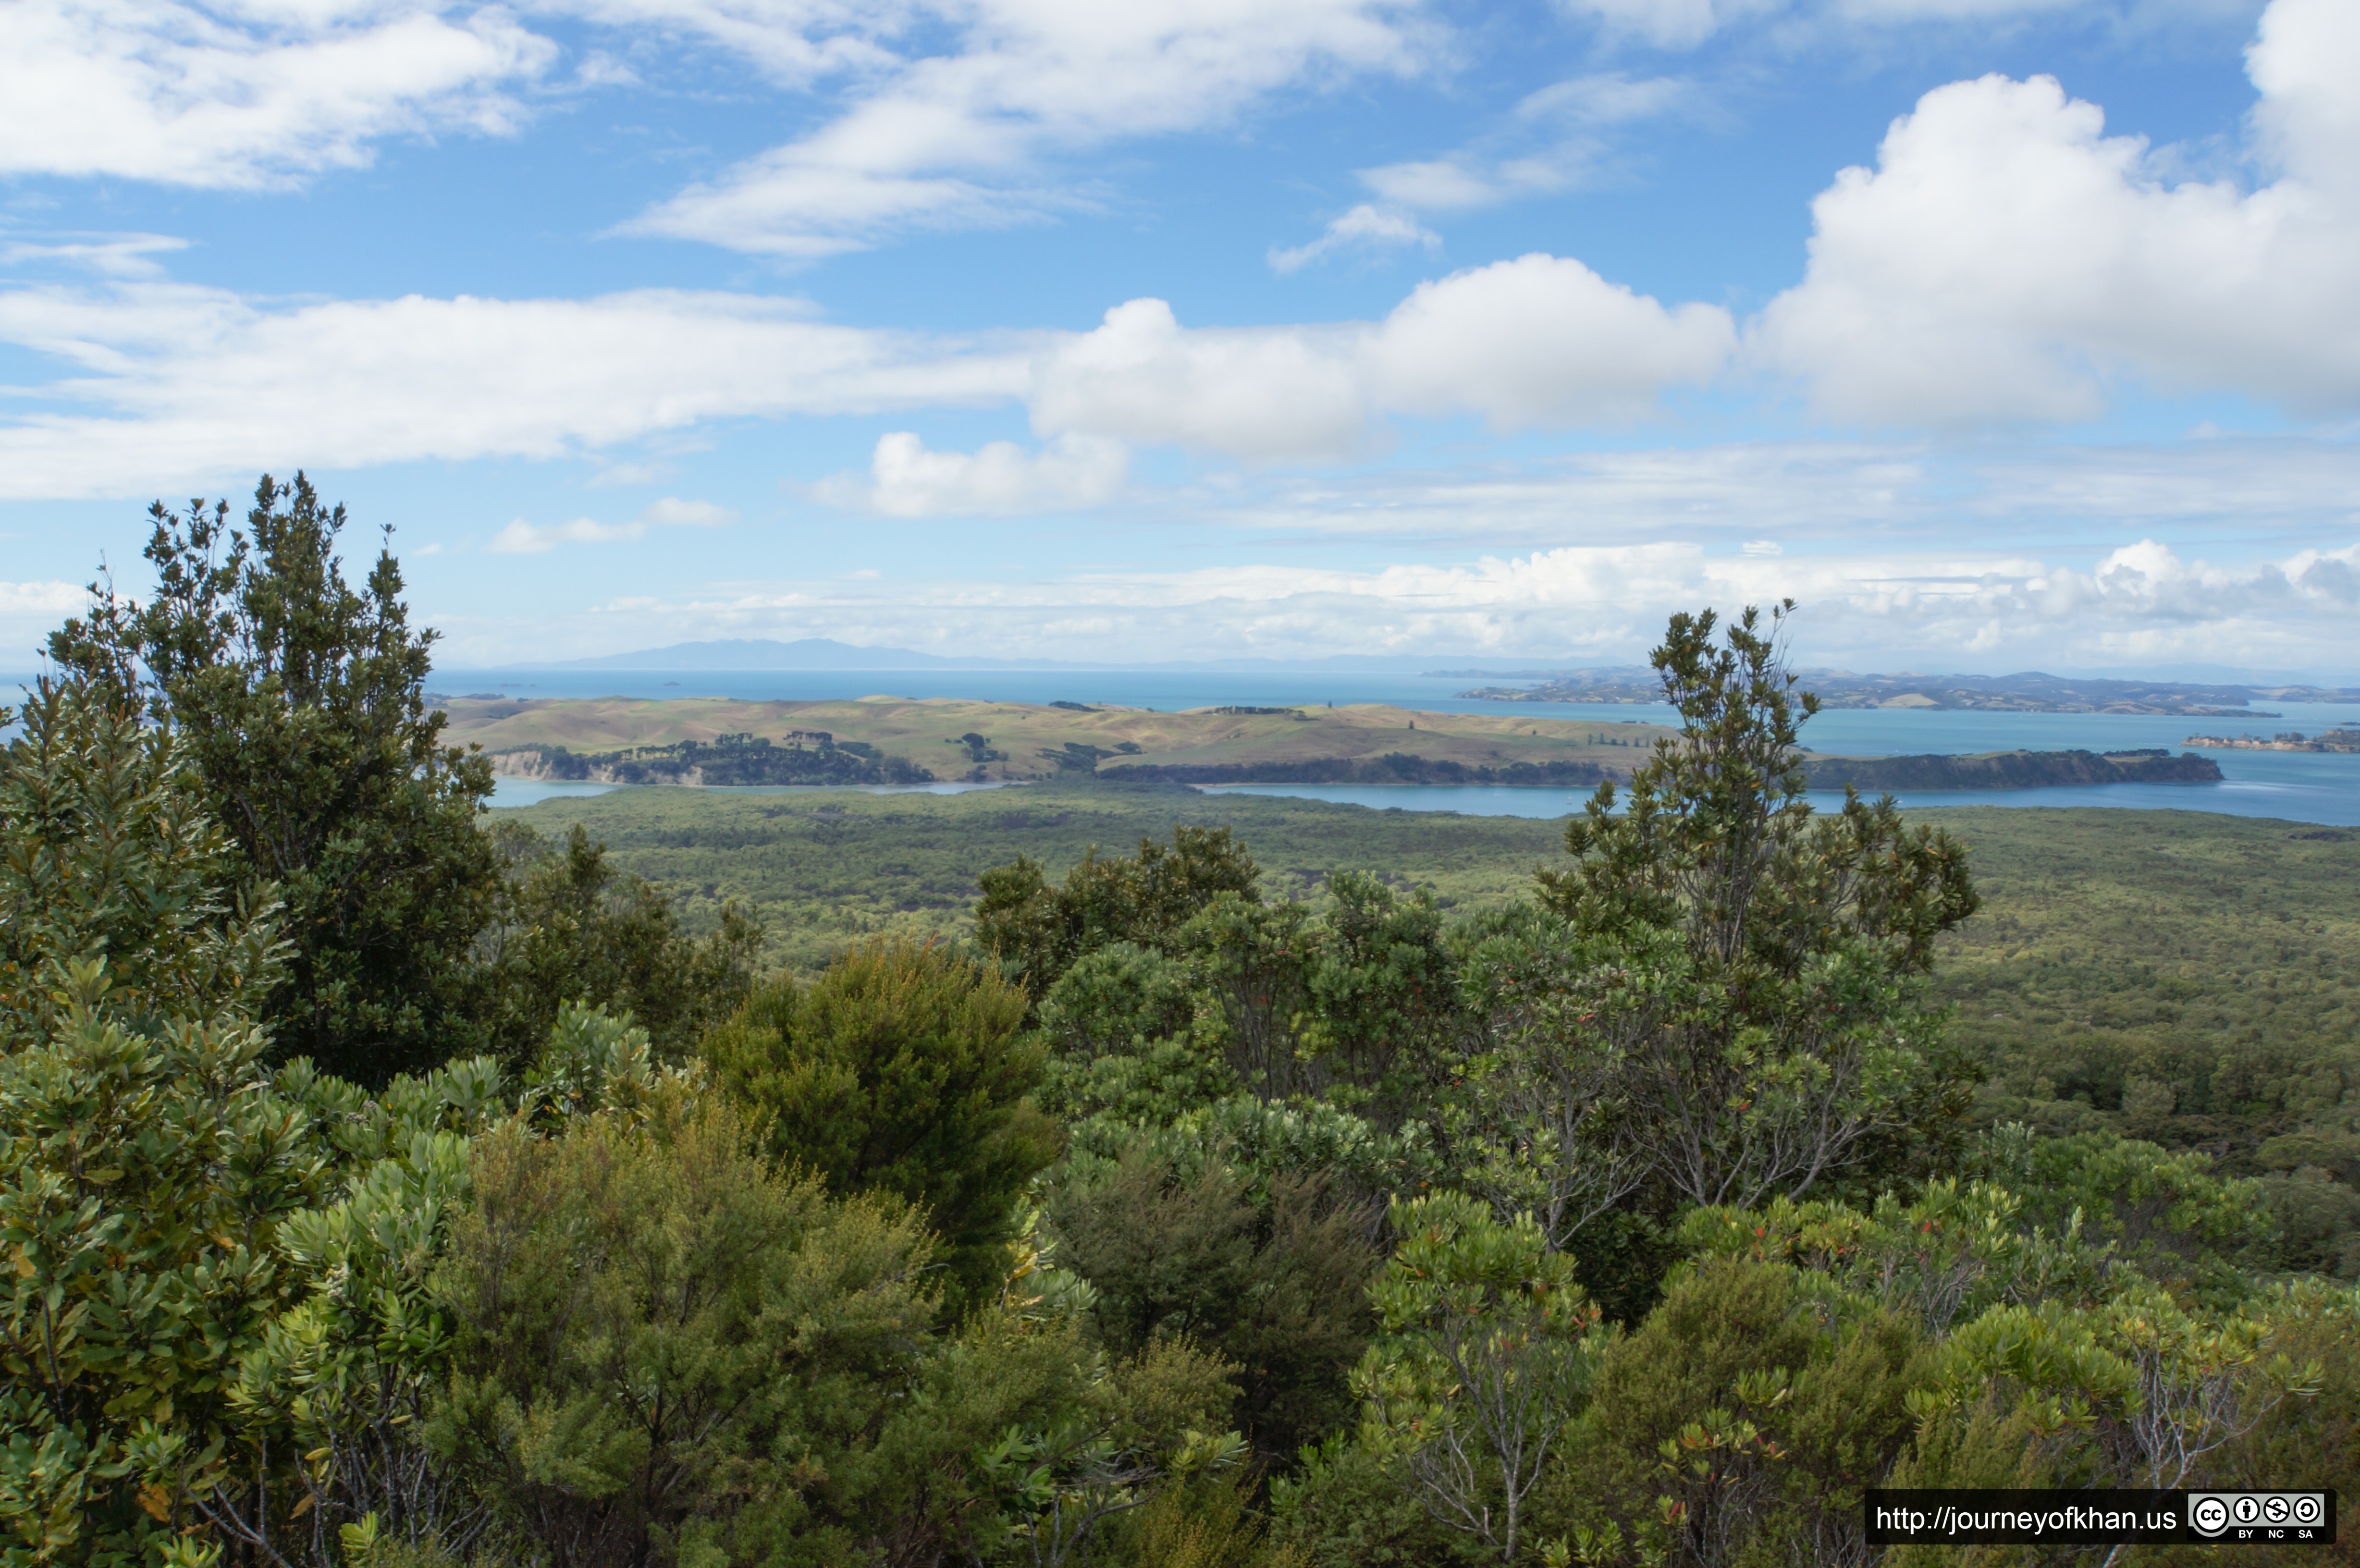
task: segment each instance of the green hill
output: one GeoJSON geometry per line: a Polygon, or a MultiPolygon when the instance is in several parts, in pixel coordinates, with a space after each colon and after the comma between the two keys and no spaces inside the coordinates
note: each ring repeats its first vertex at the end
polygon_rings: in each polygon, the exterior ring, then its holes
{"type": "Polygon", "coordinates": [[[829,746],[906,760],[937,778],[1028,780],[1087,775],[1199,782],[1269,779],[1396,782],[1456,781],[1579,785],[1626,776],[1665,729],[1635,723],[1421,713],[1383,704],[1218,707],[1175,713],[1079,704],[1027,704],[876,696],[851,701],[751,702],[712,698],[515,701],[451,700],[448,738],[486,747],[501,771],[531,777],[550,771],[551,751],[606,760],[586,777],[626,779],[645,748],[672,748],[665,764],[681,762],[681,743],[707,746],[737,736],[781,745],[824,735],[829,746]]]}

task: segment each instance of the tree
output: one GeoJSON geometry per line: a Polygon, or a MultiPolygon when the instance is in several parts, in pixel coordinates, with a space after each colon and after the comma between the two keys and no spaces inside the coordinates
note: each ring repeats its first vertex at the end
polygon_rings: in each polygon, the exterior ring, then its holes
{"type": "Polygon", "coordinates": [[[343,1526],[399,1499],[403,1523],[464,1547],[472,1523],[408,1436],[433,1368],[437,1331],[415,1309],[455,1180],[464,1173],[459,1137],[497,1105],[498,1073],[489,1062],[461,1063],[424,1082],[399,1078],[377,1103],[298,1062],[272,1071],[255,1006],[272,990],[279,951],[268,898],[230,896],[235,858],[173,735],[71,683],[43,686],[0,760],[0,1553],[8,1562],[200,1564],[224,1544],[247,1560],[330,1568],[343,1526]]]}
{"type": "Polygon", "coordinates": [[[1796,697],[1776,633],[1788,604],[1764,624],[1749,608],[1716,648],[1714,615],[1676,615],[1652,659],[1684,724],[1632,778],[1623,811],[1610,782],[1566,829],[1572,866],[1540,874],[1540,903],[1565,924],[1538,961],[1492,949],[1494,996],[1516,993],[1503,1008],[1510,1083],[1546,1103],[1515,1108],[1548,1136],[1586,1205],[1625,1190],[1658,1218],[1691,1204],[1754,1204],[1776,1192],[1797,1197],[1824,1183],[1919,1172],[1955,1143],[1970,1077],[1924,997],[1935,938],[1977,909],[1962,845],[1944,833],[1907,826],[1890,796],[1870,804],[1851,792],[1839,813],[1812,812],[1796,741],[1817,699],[1796,697]]]}
{"type": "Polygon", "coordinates": [[[1352,1407],[1347,1377],[1372,1326],[1364,1287],[1378,1258],[1369,1239],[1373,1205],[1336,1200],[1325,1180],[1289,1175],[1274,1178],[1259,1203],[1244,1178],[1210,1160],[1189,1180],[1142,1139],[1109,1169],[1066,1171],[1043,1204],[1060,1266],[1089,1282],[1096,1295],[1088,1312],[1105,1344],[1120,1354],[1139,1355],[1162,1336],[1181,1336],[1218,1352],[1240,1368],[1240,1425],[1268,1464],[1284,1465],[1303,1446],[1340,1424],[1352,1407]]]}
{"type": "Polygon", "coordinates": [[[502,822],[491,833],[507,870],[495,914],[476,942],[475,1007],[486,1044],[506,1061],[523,1062],[547,1039],[564,1006],[592,1003],[626,1011],[648,1032],[657,1056],[673,1060],[693,1052],[705,1029],[734,1013],[751,991],[762,929],[733,902],[723,906],[717,928],[700,938],[686,933],[672,898],[641,878],[616,868],[578,823],[562,842],[552,843],[520,822],[502,822]]]}
{"type": "Polygon", "coordinates": [[[346,514],[325,506],[301,474],[289,485],[263,476],[243,528],[230,527],[226,501],[174,513],[157,502],[146,557],[157,569],[157,589],[145,604],[117,595],[108,577],[93,585],[90,609],[49,637],[50,657],[117,702],[174,725],[203,785],[208,808],[234,844],[241,877],[275,883],[284,902],[288,964],[266,1011],[277,1051],[370,1083],[439,1061],[476,1041],[462,1008],[471,946],[490,914],[498,886],[497,864],[475,819],[493,787],[486,759],[439,743],[444,715],[426,709],[422,687],[436,634],[410,628],[398,561],[383,547],[363,584],[347,583],[336,551],[346,514]]]}
{"type": "Polygon", "coordinates": [[[1043,1069],[1042,1044],[1021,1030],[1026,1004],[1021,988],[937,946],[881,939],[841,955],[806,989],[784,975],[759,987],[737,1015],[710,1031],[702,1049],[722,1088],[746,1107],[774,1160],[818,1172],[835,1194],[880,1192],[924,1207],[945,1244],[946,1260],[972,1299],[996,1276],[1023,1186],[1058,1153],[1055,1130],[1028,1099],[1043,1069]]]}
{"type": "Polygon", "coordinates": [[[1370,1399],[1372,1422],[1389,1436],[1432,1517],[1447,1527],[1481,1542],[1503,1565],[1516,1563],[1527,1501],[1546,1474],[1552,1450],[1586,1398],[1602,1336],[1599,1315],[1572,1277],[1570,1259],[1550,1251],[1529,1215],[1502,1224],[1483,1203],[1444,1192],[1394,1205],[1393,1223],[1402,1245],[1370,1292],[1389,1338],[1371,1349],[1354,1380],[1370,1399]]]}
{"type": "Polygon", "coordinates": [[[1094,849],[1054,887],[1049,886],[1042,864],[1028,857],[983,872],[976,918],[976,940],[1023,980],[1035,998],[1044,995],[1077,959],[1108,944],[1125,942],[1168,953],[1179,931],[1222,892],[1252,901],[1259,870],[1228,829],[1175,825],[1170,849],[1143,837],[1133,857],[1100,859],[1094,849]]]}

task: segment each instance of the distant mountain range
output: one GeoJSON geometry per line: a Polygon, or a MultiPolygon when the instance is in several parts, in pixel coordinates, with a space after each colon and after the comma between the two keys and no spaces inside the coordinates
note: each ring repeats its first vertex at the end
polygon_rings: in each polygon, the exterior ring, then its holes
{"type": "MultiPolygon", "coordinates": [[[[1799,689],[1818,694],[1823,709],[1899,708],[2015,712],[2076,712],[2197,716],[2276,717],[2250,706],[2256,702],[2327,702],[2360,701],[2360,689],[2060,677],[2035,670],[2005,675],[1860,674],[1841,670],[1797,670],[1799,689]]],[[[1438,675],[1535,680],[1531,687],[1485,687],[1457,693],[1462,698],[1520,702],[1637,704],[1661,702],[1663,690],[1653,670],[1620,668],[1568,671],[1433,671],[1438,675]]]]}

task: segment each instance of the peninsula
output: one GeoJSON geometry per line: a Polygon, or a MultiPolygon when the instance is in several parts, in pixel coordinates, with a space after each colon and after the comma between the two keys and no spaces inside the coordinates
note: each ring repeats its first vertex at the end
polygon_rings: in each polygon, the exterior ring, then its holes
{"type": "MultiPolygon", "coordinates": [[[[502,776],[611,783],[715,787],[897,785],[1089,779],[1143,784],[1479,785],[1580,789],[1626,779],[1670,730],[1637,722],[1428,713],[1382,704],[1213,707],[1174,713],[1067,702],[1036,704],[877,696],[850,701],[749,702],[725,699],[448,700],[448,739],[482,746],[502,776]]],[[[2210,757],[2153,750],[2101,754],[2079,750],[1868,757],[1802,754],[1811,786],[1867,791],[2016,789],[2092,783],[2218,781],[2221,770],[2210,757]]]]}
{"type": "Polygon", "coordinates": [[[2299,732],[2288,732],[2266,737],[2245,734],[2232,737],[2190,736],[2183,745],[2220,749],[2360,754],[2360,728],[2337,728],[2316,736],[2307,736],[2299,732]]]}
{"type": "Polygon", "coordinates": [[[1070,702],[1039,704],[877,696],[850,701],[750,702],[716,698],[446,701],[448,739],[483,746],[497,773],[518,777],[689,785],[879,784],[955,780],[1006,782],[1092,776],[1141,782],[1454,783],[1582,787],[1628,776],[1667,729],[1632,722],[1415,712],[1384,704],[1209,707],[1175,713],[1070,702]]]}
{"type": "Polygon", "coordinates": [[[1864,792],[2025,789],[2093,784],[2136,783],[2197,784],[2219,782],[2223,775],[2212,758],[2187,752],[2175,757],[2163,747],[2100,754],[2084,750],[1999,752],[1964,756],[1917,755],[1868,757],[1811,756],[1805,762],[1808,779],[1815,788],[1840,789],[1848,784],[1864,792]]]}

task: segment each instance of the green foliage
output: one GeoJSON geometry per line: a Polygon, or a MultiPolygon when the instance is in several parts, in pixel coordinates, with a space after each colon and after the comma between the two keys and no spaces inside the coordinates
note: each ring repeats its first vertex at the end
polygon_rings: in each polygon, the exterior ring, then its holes
{"type": "MultiPolygon", "coordinates": [[[[611,857],[594,835],[486,834],[502,877],[464,957],[437,970],[438,1046],[500,1049],[367,1092],[299,1058],[272,1068],[280,895],[213,811],[202,735],[174,721],[155,664],[101,659],[38,695],[0,759],[0,1551],[7,1563],[332,1568],[851,1563],[1778,1563],[1864,1560],[1859,1495],[1874,1485],[2355,1486],[2360,1294],[2316,1272],[2355,1268],[2360,1139],[2329,971],[2274,994],[2318,1039],[2218,1050],[2201,1086],[2169,1052],[2121,1052],[2080,1099],[1998,1054],[1981,1137],[1961,1137],[1965,1063],[1944,1047],[1928,975],[1938,953],[1983,952],[1957,844],[1856,800],[1824,818],[1799,810],[1789,766],[1797,719],[1772,635],[1748,615],[1720,648],[1710,617],[1677,620],[1658,662],[1688,717],[1617,817],[1596,800],[1538,899],[1459,917],[1451,898],[1508,886],[1538,826],[1399,818],[1448,854],[1415,862],[1392,815],[1277,800],[1223,805],[1281,829],[1273,875],[1155,791],[1042,786],[1024,800],[582,808],[643,829],[611,857]],[[833,877],[895,817],[947,836],[886,877],[986,884],[978,928],[999,955],[903,938],[860,944],[807,980],[751,981],[756,936],[712,874],[683,911],[626,868],[817,847],[802,877],[833,877]],[[1307,873],[1305,845],[1349,847],[1342,822],[1394,859],[1378,875],[1307,873]],[[1111,822],[1181,830],[1122,860],[1083,852],[1111,822]],[[1400,867],[1448,863],[1456,893],[1404,892],[1400,867]],[[996,832],[1045,850],[978,878],[996,832]]],[[[399,598],[302,583],[304,491],[268,550],[203,592],[280,626],[254,646],[318,649],[399,598]],[[284,605],[334,598],[348,600],[285,634],[284,605]]],[[[366,702],[327,683],[282,715],[310,745],[366,702]]],[[[2266,842],[2234,823],[2170,836],[2197,858],[2266,842]]],[[[2325,922],[2280,933],[2281,964],[2341,951],[2325,922]]],[[[2160,920],[2213,930],[2165,897],[2160,920]]]]}
{"type": "MultiPolygon", "coordinates": [[[[564,1565],[622,1563],[682,1553],[693,1530],[724,1529],[750,1500],[799,1489],[795,1474],[876,1426],[911,1342],[924,1336],[935,1306],[923,1279],[929,1246],[916,1215],[877,1198],[830,1203],[815,1181],[773,1178],[743,1148],[739,1124],[725,1105],[687,1115],[677,1091],[661,1109],[657,1136],[639,1137],[604,1110],[577,1118],[546,1141],[512,1124],[479,1141],[472,1160],[475,1203],[457,1224],[433,1290],[454,1330],[450,1389],[430,1421],[428,1441],[517,1527],[564,1565]]],[[[850,1544],[841,1520],[819,1533],[850,1544]]]]}
{"type": "Polygon", "coordinates": [[[0,727],[20,726],[0,753],[0,1022],[10,1049],[45,1035],[63,1001],[56,987],[69,963],[104,961],[114,1007],[139,1014],[213,1018],[253,1007],[277,976],[272,910],[264,893],[249,888],[233,909],[227,890],[238,881],[232,851],[184,764],[185,749],[171,733],[110,712],[81,686],[43,681],[21,713],[0,709],[0,727]]]}
{"type": "Polygon", "coordinates": [[[1243,1470],[1233,1469],[1161,1489],[1135,1513],[1117,1520],[1093,1552],[1093,1560],[1116,1568],[1308,1568],[1299,1553],[1273,1541],[1252,1511],[1250,1478],[1243,1470]]]}
{"type": "Polygon", "coordinates": [[[1553,1504],[1593,1556],[1614,1557],[1622,1542],[1700,1566],[1753,1562],[1849,1561],[1862,1557],[1860,1490],[1879,1482],[1912,1432],[1907,1399],[1919,1341],[1912,1324],[1889,1312],[1856,1312],[1827,1323],[1786,1269],[1738,1258],[1710,1261],[1677,1282],[1644,1323],[1601,1356],[1591,1401],[1573,1433],[1553,1504]]]}
{"type": "Polygon", "coordinates": [[[1161,949],[1213,898],[1223,893],[1251,900],[1260,870],[1227,829],[1175,825],[1169,850],[1142,836],[1137,854],[1130,858],[1100,859],[1093,847],[1055,888],[1048,885],[1042,864],[1028,857],[983,873],[975,915],[977,942],[995,953],[1038,995],[1046,992],[1078,957],[1114,942],[1161,949]]]}
{"type": "Polygon", "coordinates": [[[1547,1473],[1551,1453],[1588,1396],[1599,1356],[1610,1339],[1573,1277],[1570,1258],[1548,1249],[1539,1226],[1526,1214],[1502,1224],[1483,1205],[1456,1193],[1439,1193],[1398,1205],[1391,1218],[1402,1244],[1371,1292],[1386,1336],[1368,1353],[1353,1381],[1371,1407],[1365,1443],[1387,1446],[1437,1521],[1481,1543],[1503,1564],[1516,1563],[1531,1496],[1547,1473]]]}
{"type": "Polygon", "coordinates": [[[1060,1265],[1093,1286],[1092,1322],[1104,1344],[1121,1354],[1136,1354],[1163,1336],[1178,1335],[1208,1347],[1241,1369],[1238,1421],[1266,1462],[1284,1463],[1300,1447],[1347,1422],[1354,1407],[1347,1378],[1374,1324],[1364,1289],[1377,1260],[1368,1205],[1336,1201],[1319,1177],[1278,1176],[1258,1198],[1250,1182],[1216,1160],[1205,1160],[1190,1180],[1180,1176],[1177,1160],[1142,1141],[1110,1167],[1100,1161],[1057,1184],[1046,1203],[1044,1218],[1057,1240],[1060,1265]]]}
{"type": "Polygon", "coordinates": [[[2078,1226],[2157,1280],[2191,1289],[2216,1304],[2231,1305],[2249,1292],[2246,1276],[2277,1261],[2277,1230],[2262,1181],[2220,1179],[2211,1156],[2194,1151],[2177,1153],[2108,1130],[2043,1138],[2021,1124],[2007,1124],[1985,1134],[1973,1149],[1969,1168],[2025,1198],[2024,1220],[2059,1233],[2078,1226]]]}
{"type": "Polygon", "coordinates": [[[945,1247],[945,1260],[969,1296],[986,1287],[999,1267],[999,1247],[1010,1238],[1014,1205],[1028,1181],[1057,1154],[1054,1129],[1029,1101],[1043,1061],[1039,1041],[1022,1033],[1024,993],[995,973],[934,946],[880,940],[843,954],[807,988],[782,975],[759,988],[738,1013],[709,1032],[702,1050],[721,1088],[744,1106],[774,1160],[818,1172],[836,1193],[879,1192],[922,1206],[945,1247]]]}
{"type": "Polygon", "coordinates": [[[657,1056],[673,1060],[691,1052],[707,1028],[736,1012],[752,987],[761,929],[733,904],[723,904],[712,930],[700,936],[685,932],[675,901],[643,879],[617,868],[577,823],[561,844],[552,844],[523,823],[508,821],[492,830],[508,871],[492,921],[477,940],[475,989],[488,1044],[508,1061],[525,1060],[548,1036],[563,1007],[581,1002],[627,1010],[648,1030],[657,1056]]]}
{"type": "Polygon", "coordinates": [[[347,584],[335,554],[345,514],[324,506],[300,474],[290,486],[263,477],[243,530],[227,525],[227,502],[175,514],[157,503],[146,556],[158,571],[157,591],[145,604],[117,596],[109,582],[93,586],[90,611],[50,637],[49,656],[121,705],[137,705],[178,729],[211,812],[234,844],[244,877],[275,883],[286,906],[287,967],[267,1011],[278,1050],[364,1081],[381,1083],[400,1070],[431,1066],[472,1040],[463,1001],[470,946],[492,910],[497,867],[475,819],[492,785],[486,762],[438,742],[444,717],[427,710],[421,694],[435,634],[409,628],[397,561],[383,550],[361,586],[347,584]]]}
{"type": "Polygon", "coordinates": [[[1776,637],[1749,609],[1714,647],[1715,617],[1677,615],[1653,659],[1684,724],[1633,777],[1622,811],[1608,784],[1565,832],[1572,866],[1541,873],[1541,902],[1567,923],[1530,972],[1494,982],[1524,993],[1508,1007],[1519,1055],[1543,1054],[1546,1093],[1510,1110],[1556,1142],[1555,1160],[1576,1169],[1577,1209],[1624,1185],[1645,1213],[1664,1217],[1684,1204],[1754,1203],[1772,1193],[1906,1173],[1941,1153],[1946,1127],[1966,1109],[1966,1073],[1942,1046],[1940,1022],[1922,999],[1936,938],[1977,909],[1962,847],[1945,833],[1907,826],[1889,798],[1872,805],[1853,797],[1832,817],[1812,813],[1793,747],[1815,699],[1795,700],[1776,637]]]}
{"type": "Polygon", "coordinates": [[[399,1429],[416,1416],[439,1342],[415,1308],[421,1271],[464,1167],[456,1138],[497,1104],[497,1071],[483,1062],[392,1084],[377,1104],[300,1061],[272,1073],[255,1007],[271,990],[277,950],[268,918],[223,904],[231,855],[172,736],[71,687],[44,691],[7,753],[0,786],[10,967],[0,1027],[0,1546],[11,1563],[203,1563],[223,1546],[322,1565],[333,1561],[341,1523],[398,1497],[412,1528],[468,1530],[399,1429]]]}
{"type": "Polygon", "coordinates": [[[645,1562],[814,1563],[934,1561],[946,1553],[1064,1562],[1086,1549],[1098,1521],[1150,1497],[1157,1482],[1225,1463],[1235,1443],[1207,1435],[1231,1395],[1225,1366],[1168,1341],[1123,1359],[1100,1356],[1062,1315],[1032,1316],[1015,1300],[984,1305],[952,1336],[941,1334],[923,1215],[883,1194],[830,1198],[815,1178],[773,1172],[748,1147],[738,1112],[677,1082],[654,1096],[637,1131],[605,1110],[576,1117],[547,1140],[512,1124],[477,1141],[475,1209],[458,1224],[434,1289],[455,1324],[451,1389],[429,1424],[428,1441],[562,1568],[645,1562]]]}

